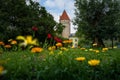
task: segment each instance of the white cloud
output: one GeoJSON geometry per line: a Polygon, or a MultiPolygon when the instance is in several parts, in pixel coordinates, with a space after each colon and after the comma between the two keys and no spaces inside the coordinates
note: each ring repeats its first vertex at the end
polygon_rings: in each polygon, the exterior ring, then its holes
{"type": "Polygon", "coordinates": [[[40,0],[34,0],[32,1],[38,2],[42,1],[40,0]]]}
{"type": "MultiPolygon", "coordinates": [[[[44,1],[43,6],[46,7],[47,11],[54,16],[54,18],[58,23],[59,21],[59,17],[62,13],[64,9],[65,9],[67,13],[71,20],[73,20],[74,16],[75,16],[74,13],[74,7],[75,9],[74,4],[74,0],[41,0],[41,2],[44,1]]],[[[71,33],[74,33],[75,31],[73,28],[74,26],[71,22],[71,33]]]]}

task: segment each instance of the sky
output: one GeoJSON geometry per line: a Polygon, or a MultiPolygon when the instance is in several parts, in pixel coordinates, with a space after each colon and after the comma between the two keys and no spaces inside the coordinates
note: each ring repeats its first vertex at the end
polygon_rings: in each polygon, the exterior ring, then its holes
{"type": "MultiPolygon", "coordinates": [[[[59,22],[59,18],[62,14],[64,9],[65,11],[66,9],[66,11],[71,20],[72,21],[75,16],[74,13],[74,8],[75,10],[74,4],[74,0],[34,0],[32,1],[36,1],[40,3],[40,5],[45,7],[48,12],[49,13],[53,15],[55,21],[59,22]]],[[[75,31],[73,27],[75,26],[73,25],[71,21],[71,33],[75,33],[76,31],[76,29],[75,31]]]]}

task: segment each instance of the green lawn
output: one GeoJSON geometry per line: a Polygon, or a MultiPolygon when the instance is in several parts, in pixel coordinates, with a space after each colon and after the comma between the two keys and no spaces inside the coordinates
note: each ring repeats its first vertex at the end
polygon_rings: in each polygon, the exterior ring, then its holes
{"type": "Polygon", "coordinates": [[[31,50],[17,51],[9,51],[1,52],[0,57],[0,65],[4,67],[4,70],[6,70],[6,72],[5,74],[1,74],[0,79],[1,80],[120,80],[120,50],[118,49],[112,49],[105,52],[101,52],[101,50],[97,53],[93,51],[89,51],[89,49],[85,50],[80,50],[80,48],[76,48],[78,49],[57,50],[56,50],[52,52],[47,50],[43,50],[42,52],[38,53],[33,53],[29,51],[31,50]],[[94,66],[89,65],[88,62],[89,60],[93,60],[92,59],[100,60],[100,62],[98,65],[94,66]],[[85,57],[85,60],[81,61],[78,61],[74,59],[78,57],[85,57]]]}

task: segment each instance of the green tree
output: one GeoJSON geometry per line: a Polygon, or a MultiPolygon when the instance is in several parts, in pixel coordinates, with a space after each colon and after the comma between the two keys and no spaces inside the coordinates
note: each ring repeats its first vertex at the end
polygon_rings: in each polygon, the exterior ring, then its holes
{"type": "Polygon", "coordinates": [[[1,27],[0,32],[0,39],[3,40],[7,40],[11,38],[14,38],[19,35],[32,35],[33,32],[32,29],[33,26],[35,26],[39,29],[35,32],[35,37],[39,38],[40,41],[44,41],[44,40],[48,33],[54,33],[54,27],[56,24],[56,22],[51,14],[47,12],[45,8],[41,6],[40,5],[38,2],[34,2],[31,0],[10,0],[4,1],[6,0],[0,0],[1,5],[0,6],[0,29],[1,27]]]}
{"type": "Polygon", "coordinates": [[[2,36],[0,37],[6,40],[10,38],[14,38],[18,35],[20,34],[24,34],[29,32],[29,27],[31,27],[32,23],[31,25],[32,21],[31,16],[34,16],[28,13],[32,13],[31,12],[29,8],[26,4],[25,0],[16,0],[18,1],[14,0],[10,0],[4,1],[6,0],[0,0],[1,5],[0,8],[0,28],[2,29],[4,29],[0,32],[2,36]],[[4,34],[4,38],[3,36],[4,34]]]}
{"type": "Polygon", "coordinates": [[[119,23],[120,17],[119,18],[120,14],[120,1],[118,0],[108,0],[110,1],[106,0],[75,0],[75,8],[76,6],[75,13],[76,17],[75,18],[73,22],[74,22],[74,24],[78,26],[78,30],[77,33],[78,35],[83,34],[85,35],[85,37],[89,38],[94,42],[92,43],[97,43],[99,47],[100,46],[105,46],[102,39],[104,39],[106,36],[108,39],[108,35],[113,38],[113,36],[116,36],[116,32],[118,35],[119,29],[120,21],[119,23]]]}
{"type": "Polygon", "coordinates": [[[63,31],[63,30],[65,27],[63,24],[59,23],[54,27],[56,34],[61,35],[63,31]]]}

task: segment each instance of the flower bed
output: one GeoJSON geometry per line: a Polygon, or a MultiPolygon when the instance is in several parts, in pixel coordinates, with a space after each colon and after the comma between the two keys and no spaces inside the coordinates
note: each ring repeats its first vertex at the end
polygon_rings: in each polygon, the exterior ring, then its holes
{"type": "Polygon", "coordinates": [[[32,54],[34,53],[29,50],[19,51],[9,51],[1,52],[0,57],[0,67],[1,65],[0,72],[0,80],[41,80],[120,80],[120,55],[120,51],[119,49],[115,49],[102,51],[104,49],[99,49],[99,52],[96,52],[96,49],[89,49],[71,48],[60,48],[56,50],[55,49],[51,49],[49,50],[45,49],[39,52],[32,54]]]}

